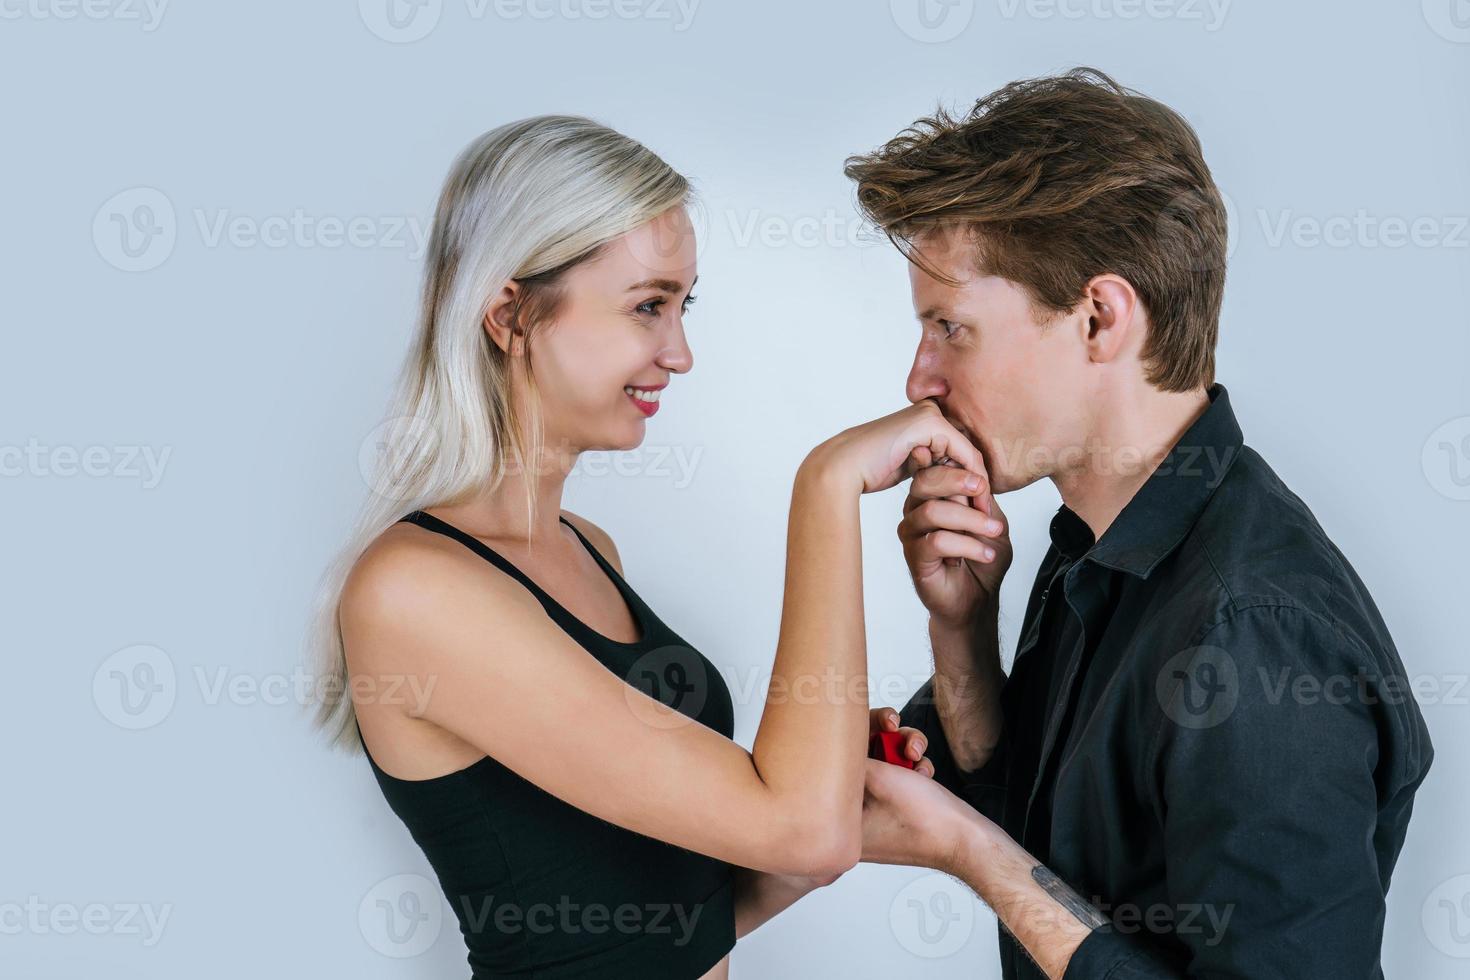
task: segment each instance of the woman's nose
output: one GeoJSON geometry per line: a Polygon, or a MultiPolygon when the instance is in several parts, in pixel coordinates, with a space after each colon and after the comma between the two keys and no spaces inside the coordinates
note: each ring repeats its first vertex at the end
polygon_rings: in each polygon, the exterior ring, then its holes
{"type": "Polygon", "coordinates": [[[688,344],[681,320],[674,325],[672,334],[665,346],[659,352],[655,360],[659,366],[674,373],[686,373],[692,368],[693,360],[692,351],[688,344]]]}

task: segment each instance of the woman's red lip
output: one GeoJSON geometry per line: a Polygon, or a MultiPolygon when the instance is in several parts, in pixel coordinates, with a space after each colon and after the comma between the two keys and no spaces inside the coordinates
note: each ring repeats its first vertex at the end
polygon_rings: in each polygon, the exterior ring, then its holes
{"type": "Polygon", "coordinates": [[[639,399],[631,394],[627,394],[627,396],[637,409],[647,417],[653,416],[659,410],[659,402],[646,402],[639,399]]]}

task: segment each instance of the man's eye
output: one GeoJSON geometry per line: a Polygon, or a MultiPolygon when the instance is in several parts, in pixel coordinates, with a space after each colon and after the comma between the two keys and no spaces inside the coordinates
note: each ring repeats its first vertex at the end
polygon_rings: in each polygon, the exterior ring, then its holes
{"type": "Polygon", "coordinates": [[[944,331],[946,336],[952,336],[954,332],[958,329],[959,325],[951,321],[940,318],[939,323],[944,331]]]}

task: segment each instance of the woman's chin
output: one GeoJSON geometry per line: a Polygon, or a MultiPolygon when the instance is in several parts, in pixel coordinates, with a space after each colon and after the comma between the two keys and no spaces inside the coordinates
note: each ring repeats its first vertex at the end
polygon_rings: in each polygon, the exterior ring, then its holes
{"type": "Polygon", "coordinates": [[[598,451],[617,452],[628,451],[638,448],[645,439],[645,427],[643,423],[635,423],[637,431],[630,431],[599,441],[590,447],[598,451]]]}

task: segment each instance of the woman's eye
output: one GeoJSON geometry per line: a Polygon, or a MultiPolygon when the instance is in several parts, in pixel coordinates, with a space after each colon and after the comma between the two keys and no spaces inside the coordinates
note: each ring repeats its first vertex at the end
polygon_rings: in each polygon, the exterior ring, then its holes
{"type": "Polygon", "coordinates": [[[682,312],[687,313],[692,305],[696,302],[697,298],[694,294],[690,294],[684,299],[682,306],[682,312]]]}
{"type": "Polygon", "coordinates": [[[661,298],[657,298],[648,301],[635,307],[635,311],[642,314],[650,316],[654,316],[658,315],[659,308],[664,305],[665,300],[661,298]]]}

